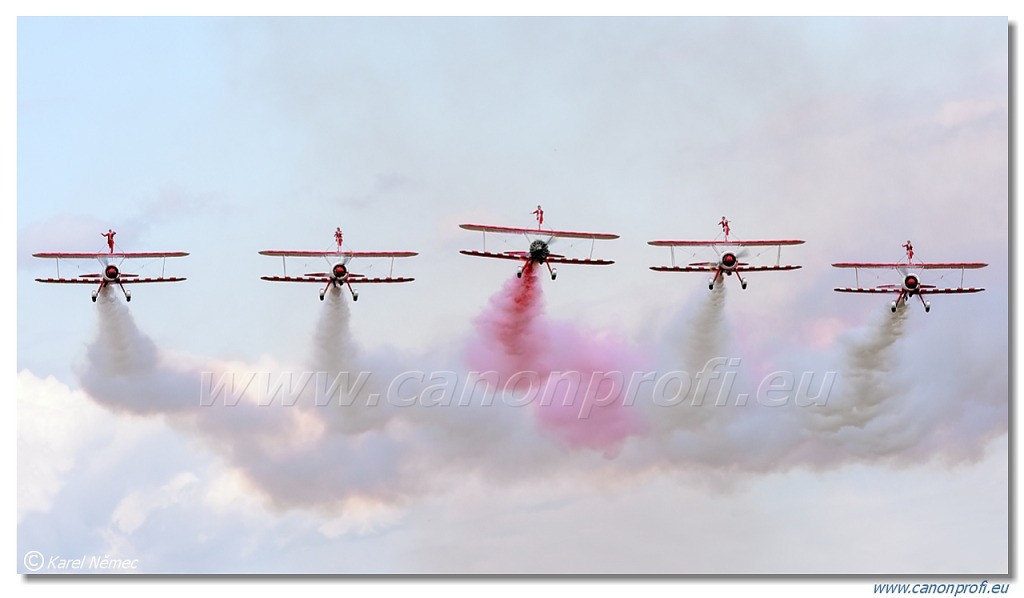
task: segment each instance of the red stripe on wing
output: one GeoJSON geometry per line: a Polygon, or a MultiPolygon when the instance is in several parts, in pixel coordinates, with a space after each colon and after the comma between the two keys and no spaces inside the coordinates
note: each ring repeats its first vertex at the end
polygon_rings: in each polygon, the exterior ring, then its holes
{"type": "MultiPolygon", "coordinates": [[[[124,278],[120,278],[120,283],[125,284],[167,282],[179,282],[187,279],[183,277],[134,277],[137,275],[132,275],[132,277],[124,278]]],[[[100,281],[95,278],[36,278],[36,282],[66,284],[90,284],[95,285],[100,281]]]]}
{"type": "Polygon", "coordinates": [[[716,270],[718,266],[651,266],[650,269],[655,271],[664,272],[711,272],[716,270]]]}
{"type": "Polygon", "coordinates": [[[472,256],[502,259],[519,261],[523,261],[528,258],[528,254],[524,252],[500,252],[502,253],[471,250],[460,250],[461,254],[472,256]]]}
{"type": "Polygon", "coordinates": [[[889,293],[899,293],[901,289],[895,288],[892,289],[888,288],[857,288],[848,287],[844,288],[836,288],[833,290],[837,292],[854,293],[874,293],[878,294],[889,293]]]}
{"type": "Polygon", "coordinates": [[[966,287],[968,288],[925,288],[920,291],[921,295],[934,294],[951,294],[974,293],[981,292],[985,290],[984,288],[966,287]]]}

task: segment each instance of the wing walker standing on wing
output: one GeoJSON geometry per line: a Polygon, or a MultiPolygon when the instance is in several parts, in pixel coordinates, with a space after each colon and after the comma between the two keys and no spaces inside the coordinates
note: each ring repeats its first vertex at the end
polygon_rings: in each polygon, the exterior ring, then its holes
{"type": "Polygon", "coordinates": [[[930,312],[931,304],[924,296],[935,294],[961,294],[982,292],[983,288],[963,287],[964,270],[985,268],[987,264],[979,262],[952,262],[930,263],[913,262],[914,250],[910,240],[901,246],[905,249],[907,261],[891,263],[853,262],[843,262],[831,264],[837,268],[850,268],[855,269],[856,287],[840,287],[833,289],[837,292],[848,293],[894,293],[898,296],[890,303],[890,311],[894,313],[912,297],[918,296],[926,312],[930,312]],[[941,288],[931,284],[924,284],[916,271],[921,270],[957,270],[961,272],[959,287],[949,287],[941,288]],[[893,270],[903,279],[897,284],[884,284],[873,287],[860,287],[859,274],[860,269],[893,270]]]}
{"type": "Polygon", "coordinates": [[[337,249],[333,251],[279,250],[266,250],[258,252],[262,255],[281,257],[284,274],[280,276],[262,276],[261,280],[283,282],[301,282],[325,284],[319,295],[321,302],[330,288],[348,287],[354,302],[358,300],[359,292],[352,288],[352,284],[375,283],[391,283],[412,282],[414,277],[393,277],[394,258],[400,258],[416,256],[418,252],[406,251],[357,251],[343,250],[343,235],[339,226],[334,232],[334,238],[337,249]],[[352,272],[348,269],[348,263],[354,258],[391,258],[391,270],[387,277],[370,277],[352,272]],[[298,276],[288,276],[286,258],[323,258],[330,267],[329,271],[308,273],[298,276]]]}
{"type": "Polygon", "coordinates": [[[795,270],[802,267],[798,265],[781,265],[781,246],[804,244],[804,240],[794,239],[772,240],[729,240],[730,231],[730,221],[723,216],[719,224],[722,228],[725,240],[660,240],[650,241],[649,245],[669,247],[671,252],[671,266],[650,266],[651,270],[662,272],[703,272],[714,273],[708,282],[709,289],[713,290],[718,282],[723,279],[723,275],[730,276],[735,274],[741,285],[741,289],[746,289],[748,282],[741,274],[750,272],[795,270]],[[677,265],[675,251],[679,247],[702,247],[711,248],[718,256],[717,260],[691,262],[686,265],[677,265]],[[753,265],[740,259],[746,256],[746,251],[752,247],[778,247],[776,265],[753,265]],[[732,247],[739,247],[741,251],[734,251],[732,247]]]}
{"type": "Polygon", "coordinates": [[[544,264],[548,269],[552,280],[557,278],[557,270],[550,264],[607,265],[614,261],[593,258],[594,241],[617,239],[617,234],[551,230],[541,228],[544,218],[543,210],[539,204],[533,213],[537,220],[537,229],[473,224],[461,224],[459,228],[483,233],[483,249],[479,251],[475,250],[460,250],[463,255],[511,260],[522,262],[517,271],[517,277],[522,277],[524,271],[535,265],[544,264]],[[509,251],[495,252],[486,250],[487,233],[515,235],[523,235],[529,243],[528,249],[524,251],[509,251]],[[550,251],[550,245],[558,239],[589,239],[591,243],[590,258],[571,258],[550,251]]]}
{"type": "Polygon", "coordinates": [[[37,278],[36,281],[45,283],[72,284],[99,284],[91,296],[93,302],[97,301],[98,296],[109,286],[117,285],[122,291],[126,300],[130,302],[132,296],[130,290],[124,288],[124,284],[171,282],[185,281],[185,277],[164,277],[164,266],[168,257],[186,257],[188,252],[114,252],[114,237],[116,233],[111,228],[105,233],[101,233],[107,240],[108,252],[89,253],[75,252],[46,252],[33,254],[34,257],[57,260],[57,276],[53,278],[37,278]],[[164,259],[160,277],[141,277],[137,274],[121,272],[121,266],[126,259],[164,259]],[[71,260],[97,260],[103,269],[100,273],[89,273],[69,278],[60,276],[60,259],[71,260]]]}

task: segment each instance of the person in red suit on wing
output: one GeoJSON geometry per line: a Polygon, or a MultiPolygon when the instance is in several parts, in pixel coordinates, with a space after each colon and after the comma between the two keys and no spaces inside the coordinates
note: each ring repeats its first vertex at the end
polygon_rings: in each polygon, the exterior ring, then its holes
{"type": "Polygon", "coordinates": [[[111,229],[107,229],[109,230],[105,233],[101,233],[101,236],[104,236],[107,240],[108,245],[110,254],[114,252],[114,237],[117,233],[111,229]]]}
{"type": "Polygon", "coordinates": [[[532,212],[535,216],[537,220],[538,224],[538,229],[540,229],[543,224],[544,218],[544,212],[541,205],[537,205],[537,209],[532,212]]]}

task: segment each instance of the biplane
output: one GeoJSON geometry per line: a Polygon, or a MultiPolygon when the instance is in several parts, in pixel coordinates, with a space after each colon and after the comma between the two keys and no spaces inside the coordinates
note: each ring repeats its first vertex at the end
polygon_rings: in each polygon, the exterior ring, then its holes
{"type": "Polygon", "coordinates": [[[557,269],[550,264],[599,265],[611,265],[614,261],[605,259],[597,259],[593,257],[594,244],[596,240],[610,240],[620,238],[617,234],[554,230],[542,228],[544,215],[540,205],[533,213],[537,220],[537,228],[527,228],[470,224],[461,224],[460,228],[472,231],[481,232],[483,236],[482,250],[460,250],[461,254],[472,256],[502,259],[521,262],[517,270],[517,277],[522,277],[524,270],[534,265],[545,264],[553,281],[557,278],[557,269]],[[495,233],[505,235],[522,235],[529,244],[527,250],[487,251],[487,233],[495,233]],[[551,252],[551,245],[559,239],[577,239],[590,240],[590,252],[588,258],[574,258],[551,252]]]}
{"type": "Polygon", "coordinates": [[[756,240],[729,240],[730,229],[728,220],[723,217],[719,224],[723,227],[724,238],[705,241],[701,240],[660,240],[648,241],[651,246],[670,247],[671,257],[671,266],[650,266],[651,270],[662,272],[699,272],[714,273],[708,281],[708,288],[713,290],[716,284],[726,276],[736,275],[743,289],[747,288],[748,282],[741,274],[751,272],[798,270],[801,266],[781,263],[781,247],[803,244],[804,240],[794,239],[756,240]],[[676,248],[705,248],[713,250],[718,257],[714,260],[689,262],[681,265],[677,263],[676,248]],[[772,265],[754,265],[747,261],[743,261],[754,248],[766,248],[757,255],[772,247],[776,248],[776,263],[772,265]]]}
{"type": "Polygon", "coordinates": [[[903,247],[907,249],[907,261],[888,263],[858,262],[843,262],[831,264],[837,268],[850,268],[855,269],[856,287],[836,287],[835,292],[853,293],[897,294],[896,299],[890,302],[890,311],[895,313],[899,307],[904,306],[911,297],[918,296],[926,312],[930,312],[931,302],[925,299],[925,295],[940,294],[961,294],[982,292],[986,289],[974,287],[963,287],[964,272],[969,269],[978,269],[986,267],[987,263],[975,262],[942,262],[930,263],[913,261],[913,249],[909,242],[903,247]],[[925,284],[916,272],[924,270],[960,270],[960,283],[958,287],[941,287],[931,284],[925,284]],[[873,287],[860,287],[860,269],[891,270],[899,274],[903,279],[898,283],[877,285],[873,287]]]}
{"type": "Polygon", "coordinates": [[[111,251],[94,253],[72,252],[52,252],[36,253],[32,256],[39,258],[55,259],[57,266],[57,276],[53,278],[36,278],[36,282],[66,284],[87,284],[98,285],[91,295],[92,301],[96,302],[99,295],[109,286],[118,286],[124,294],[126,301],[131,302],[131,291],[124,288],[126,284],[172,282],[185,281],[185,277],[165,276],[166,258],[181,257],[190,255],[186,252],[113,252],[112,234],[108,239],[111,251]],[[123,272],[121,268],[124,261],[133,259],[162,259],[161,275],[157,277],[143,277],[137,274],[123,272]],[[75,277],[62,277],[60,273],[60,259],[69,260],[95,260],[101,265],[101,272],[81,274],[75,277]]]}
{"type": "Polygon", "coordinates": [[[400,283],[414,281],[411,277],[394,277],[393,272],[395,258],[403,258],[417,256],[418,252],[408,251],[352,251],[343,248],[341,230],[335,230],[336,249],[326,251],[286,250],[263,250],[258,254],[282,258],[283,276],[261,276],[261,280],[281,282],[300,282],[325,284],[318,295],[322,302],[329,289],[347,287],[354,301],[358,301],[359,293],[351,285],[356,284],[383,283],[400,283]],[[390,258],[391,262],[388,277],[372,277],[353,272],[348,267],[349,261],[360,258],[390,258]],[[322,258],[329,267],[326,271],[306,273],[296,276],[288,276],[286,258],[322,258]]]}

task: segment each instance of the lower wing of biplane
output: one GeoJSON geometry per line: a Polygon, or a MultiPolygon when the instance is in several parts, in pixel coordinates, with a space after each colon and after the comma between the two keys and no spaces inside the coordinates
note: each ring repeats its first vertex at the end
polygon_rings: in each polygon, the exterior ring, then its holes
{"type": "Polygon", "coordinates": [[[407,251],[388,251],[384,252],[370,251],[307,251],[265,250],[259,254],[282,258],[283,276],[261,276],[262,280],[278,282],[299,282],[324,284],[319,296],[322,302],[328,290],[335,288],[348,287],[354,302],[358,300],[359,292],[352,288],[351,284],[386,283],[397,283],[410,282],[415,279],[410,277],[393,276],[394,259],[417,256],[417,252],[407,251]],[[348,265],[353,258],[390,258],[391,262],[388,276],[373,277],[351,272],[348,265]],[[299,275],[288,275],[286,258],[323,258],[329,267],[327,271],[306,273],[299,275]]]}
{"type": "Polygon", "coordinates": [[[185,281],[185,277],[164,276],[166,257],[186,257],[188,252],[127,252],[103,253],[48,252],[33,254],[33,257],[55,259],[57,264],[57,276],[50,278],[36,278],[36,282],[63,284],[84,284],[97,285],[91,296],[94,303],[102,291],[109,286],[118,286],[124,294],[126,301],[131,301],[131,292],[123,286],[127,284],[173,282],[185,281]],[[162,259],[161,275],[156,277],[143,277],[137,274],[125,273],[120,267],[125,259],[162,259]],[[102,267],[101,272],[80,274],[74,277],[61,277],[60,272],[60,259],[69,260],[97,260],[102,267]]]}
{"type": "Polygon", "coordinates": [[[899,263],[843,262],[831,264],[837,268],[855,269],[856,287],[836,287],[834,291],[843,293],[886,294],[896,294],[897,298],[890,303],[890,311],[894,313],[912,297],[918,296],[926,312],[930,311],[931,303],[925,299],[925,295],[940,294],[964,294],[982,292],[984,288],[963,286],[964,271],[970,269],[979,269],[987,266],[987,264],[978,262],[909,263],[905,262],[899,263]],[[935,285],[923,283],[920,276],[914,272],[920,270],[960,270],[960,287],[939,287],[935,285]],[[882,284],[871,287],[861,287],[860,278],[860,269],[875,270],[893,270],[903,277],[899,284],[882,284]]]}
{"type": "Polygon", "coordinates": [[[546,265],[553,280],[557,277],[557,271],[549,264],[596,265],[610,265],[615,261],[593,257],[594,243],[598,240],[610,240],[619,238],[617,234],[568,231],[469,224],[461,224],[459,228],[483,233],[483,250],[460,250],[461,254],[472,256],[502,259],[521,262],[521,266],[517,270],[517,276],[522,277],[524,270],[536,264],[546,265]],[[529,244],[528,250],[487,251],[487,233],[494,233],[506,235],[523,235],[529,244]],[[551,252],[550,247],[556,240],[565,239],[590,240],[590,252],[587,258],[575,258],[551,252]]]}
{"type": "Polygon", "coordinates": [[[781,264],[781,247],[802,244],[804,240],[791,240],[711,241],[683,240],[657,240],[648,242],[651,246],[669,247],[671,254],[671,266],[650,266],[651,270],[662,272],[703,272],[712,274],[708,282],[709,289],[713,289],[718,282],[723,279],[723,275],[730,276],[735,274],[743,289],[747,288],[748,281],[741,275],[751,272],[782,271],[800,269],[800,265],[781,264]],[[719,257],[714,261],[701,261],[689,262],[683,265],[677,263],[676,248],[711,248],[719,257]],[[743,260],[752,248],[771,248],[776,247],[776,263],[772,265],[755,265],[743,260]]]}

